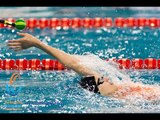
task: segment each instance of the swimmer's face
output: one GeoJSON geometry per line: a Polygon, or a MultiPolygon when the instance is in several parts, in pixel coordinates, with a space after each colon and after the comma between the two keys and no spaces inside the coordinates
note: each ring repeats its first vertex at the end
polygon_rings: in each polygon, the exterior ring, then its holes
{"type": "Polygon", "coordinates": [[[110,80],[108,78],[104,78],[104,81],[102,85],[101,83],[98,87],[100,91],[101,94],[105,96],[111,95],[113,93],[118,90],[118,87],[112,83],[108,81],[110,80]]]}
{"type": "Polygon", "coordinates": [[[104,79],[104,82],[109,82],[110,84],[114,84],[106,77],[102,79],[104,79]]]}

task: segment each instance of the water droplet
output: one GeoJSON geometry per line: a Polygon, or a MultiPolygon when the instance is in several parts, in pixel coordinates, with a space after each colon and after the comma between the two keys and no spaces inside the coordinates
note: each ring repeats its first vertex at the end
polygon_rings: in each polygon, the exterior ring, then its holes
{"type": "Polygon", "coordinates": [[[102,30],[96,30],[96,33],[102,33],[102,30]]]}
{"type": "Polygon", "coordinates": [[[56,30],[60,30],[61,29],[60,25],[59,27],[56,27],[56,30]]]}
{"type": "Polygon", "coordinates": [[[50,42],[51,40],[51,38],[48,38],[47,41],[50,42]]]}
{"type": "Polygon", "coordinates": [[[134,30],[133,29],[132,34],[137,34],[141,32],[141,30],[134,30]]]}
{"type": "Polygon", "coordinates": [[[136,53],[132,52],[132,55],[135,56],[135,54],[136,53]]]}
{"type": "Polygon", "coordinates": [[[7,56],[10,56],[10,53],[6,53],[7,56]]]}
{"type": "Polygon", "coordinates": [[[158,36],[158,33],[156,32],[154,32],[154,36],[158,36]]]}
{"type": "Polygon", "coordinates": [[[83,34],[85,35],[89,32],[87,30],[84,30],[83,34]]]}
{"type": "Polygon", "coordinates": [[[14,31],[16,30],[12,29],[12,33],[16,32],[14,31]]]}
{"type": "Polygon", "coordinates": [[[55,42],[59,42],[59,39],[56,39],[55,42]]]}
{"type": "Polygon", "coordinates": [[[126,44],[128,44],[128,41],[125,41],[126,44]]]}
{"type": "Polygon", "coordinates": [[[146,36],[146,33],[143,33],[144,36],[146,36]]]}
{"type": "Polygon", "coordinates": [[[64,39],[64,36],[60,37],[63,39],[64,39]]]}

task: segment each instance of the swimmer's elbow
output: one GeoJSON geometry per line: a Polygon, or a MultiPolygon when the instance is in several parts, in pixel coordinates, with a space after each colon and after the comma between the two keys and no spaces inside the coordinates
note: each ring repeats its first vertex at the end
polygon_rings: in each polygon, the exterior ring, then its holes
{"type": "Polygon", "coordinates": [[[88,73],[85,67],[86,66],[81,65],[79,62],[75,61],[73,61],[69,67],[75,71],[76,72],[82,75],[89,75],[86,73],[88,73]]]}
{"type": "Polygon", "coordinates": [[[67,67],[73,70],[81,75],[97,75],[97,73],[95,71],[91,70],[85,66],[81,64],[76,60],[71,60],[73,61],[70,61],[69,65],[67,67]]]}
{"type": "Polygon", "coordinates": [[[69,61],[66,65],[67,67],[74,70],[74,69],[78,68],[79,64],[76,60],[73,60],[69,61]]]}

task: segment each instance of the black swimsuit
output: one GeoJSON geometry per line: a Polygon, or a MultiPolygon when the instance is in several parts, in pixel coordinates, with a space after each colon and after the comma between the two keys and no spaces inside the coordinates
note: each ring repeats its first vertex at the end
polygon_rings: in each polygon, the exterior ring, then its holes
{"type": "Polygon", "coordinates": [[[98,87],[98,86],[104,82],[103,77],[102,77],[98,79],[98,83],[96,85],[95,78],[94,76],[86,76],[88,77],[83,77],[79,83],[80,83],[81,87],[82,87],[86,89],[95,93],[100,93],[98,87]]]}

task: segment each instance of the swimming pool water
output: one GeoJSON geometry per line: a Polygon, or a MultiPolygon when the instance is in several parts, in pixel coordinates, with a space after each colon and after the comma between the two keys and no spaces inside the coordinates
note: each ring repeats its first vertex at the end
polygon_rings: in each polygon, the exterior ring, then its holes
{"type": "MultiPolygon", "coordinates": [[[[160,112],[160,106],[158,101],[154,103],[140,100],[133,100],[131,104],[124,100],[120,100],[91,93],[81,88],[78,83],[81,77],[72,71],[20,71],[21,76],[14,84],[15,88],[21,87],[20,92],[15,96],[8,95],[6,92],[6,84],[8,84],[10,77],[14,71],[0,71],[0,113],[72,113],[124,113],[147,112],[149,113],[160,112]]],[[[123,28],[112,28],[108,29],[104,28],[98,29],[82,29],[84,28],[76,30],[72,29],[66,30],[60,30],[42,29],[44,30],[36,29],[34,31],[26,30],[23,32],[31,33],[45,43],[71,54],[77,54],[82,55],[87,53],[91,53],[96,55],[103,59],[112,58],[127,58],[131,59],[136,58],[150,58],[148,57],[159,59],[160,45],[160,29],[154,29],[146,28],[142,29],[136,28],[137,29],[123,28]]],[[[32,8],[28,7],[23,8],[21,7],[1,7],[0,10],[9,14],[2,14],[2,17],[13,17],[17,18],[21,17],[26,18],[34,17],[38,18],[45,17],[49,18],[54,17],[62,18],[63,17],[110,17],[114,18],[119,16],[124,17],[158,17],[160,9],[150,8],[134,8],[94,7],[82,7],[80,13],[78,8],[70,7],[37,7],[32,8]],[[16,11],[16,15],[12,13],[16,11]]],[[[7,40],[16,39],[20,37],[16,34],[17,30],[9,29],[0,29],[0,59],[17,59],[22,58],[31,59],[36,58],[41,60],[48,58],[55,59],[38,49],[32,48],[19,52],[15,52],[9,49],[6,45],[7,40]]],[[[141,82],[144,84],[148,84],[159,85],[160,79],[159,70],[140,70],[138,71],[122,70],[127,74],[136,82],[141,82]]]]}

